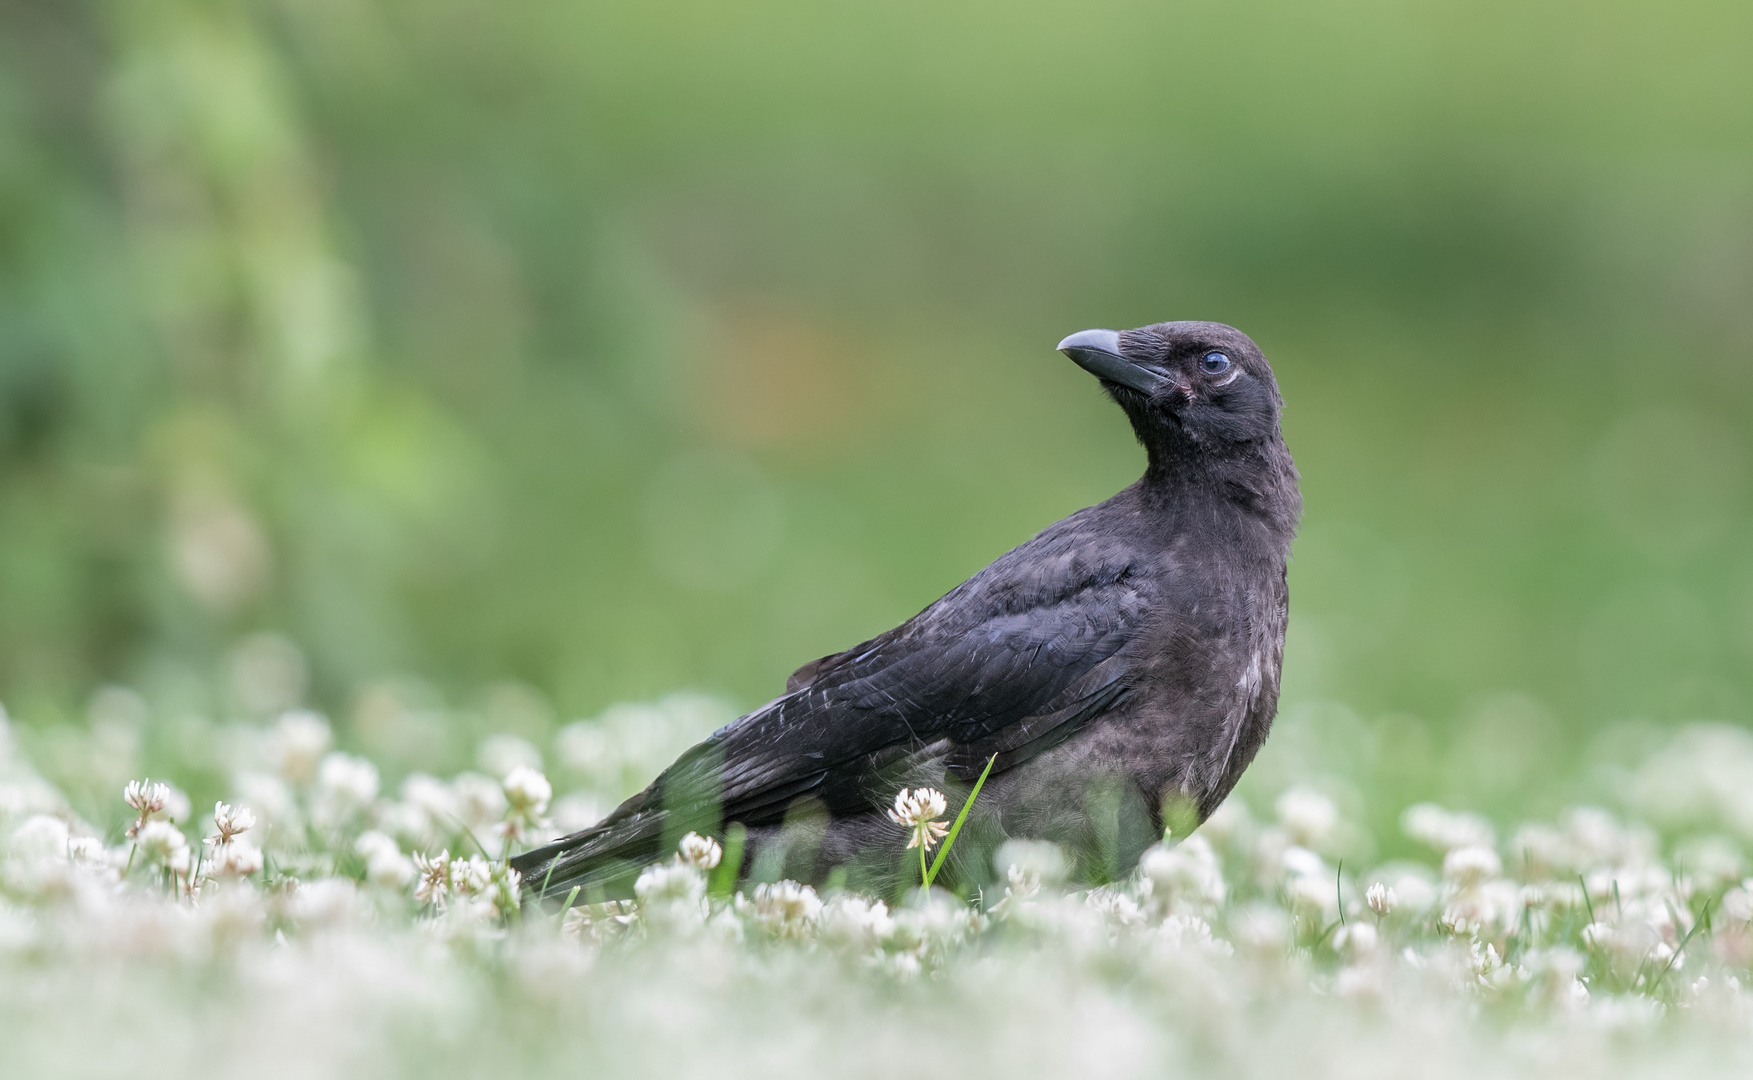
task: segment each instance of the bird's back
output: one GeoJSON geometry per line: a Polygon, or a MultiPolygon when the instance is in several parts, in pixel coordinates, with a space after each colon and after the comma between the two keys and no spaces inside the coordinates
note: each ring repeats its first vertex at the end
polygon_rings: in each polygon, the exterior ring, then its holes
{"type": "Polygon", "coordinates": [[[514,864],[548,894],[579,887],[617,888],[686,831],[720,832],[731,822],[752,831],[755,865],[813,878],[838,865],[896,866],[904,833],[880,812],[904,785],[961,790],[986,768],[991,773],[952,871],[973,882],[988,872],[980,851],[1009,835],[1058,840],[1095,876],[1122,871],[1161,830],[1166,813],[1195,824],[1223,800],[1265,737],[1276,703],[1287,608],[1285,565],[1300,510],[1297,477],[1279,430],[1280,397],[1270,367],[1249,338],[1222,324],[1183,321],[1123,332],[1087,331],[1061,341],[1061,350],[1097,377],[1128,417],[1148,457],[1143,479],[1105,502],[1069,516],[998,559],[906,623],[878,637],[799,668],[780,697],[710,736],[598,825],[519,857],[514,864]]]}
{"type": "MultiPolygon", "coordinates": [[[[907,784],[964,785],[991,761],[994,775],[980,801],[987,820],[1000,826],[1007,810],[1026,833],[1032,792],[1064,785],[1053,773],[1093,766],[1087,757],[1053,752],[1099,717],[1139,716],[1177,732],[1208,729],[1231,705],[1178,693],[1211,667],[1236,666],[1235,685],[1244,666],[1221,649],[1252,618],[1237,607],[1233,567],[1200,566],[1185,542],[1186,530],[1207,511],[1154,505],[1136,484],[1107,501],[1065,518],[1004,555],[908,621],[876,638],[801,667],[782,696],[716,732],[597,826],[520,857],[518,867],[547,881],[548,892],[620,881],[685,831],[715,832],[736,821],[766,838],[804,803],[830,820],[812,864],[826,865],[855,856],[852,846],[884,845],[901,834],[880,811],[907,784]],[[1176,700],[1166,712],[1152,706],[1166,695],[1176,700]]],[[[1179,768],[1124,757],[1150,747],[1114,741],[1111,733],[1092,742],[1112,751],[1097,771],[1122,778],[1138,772],[1146,799],[1154,804],[1179,768]]]]}

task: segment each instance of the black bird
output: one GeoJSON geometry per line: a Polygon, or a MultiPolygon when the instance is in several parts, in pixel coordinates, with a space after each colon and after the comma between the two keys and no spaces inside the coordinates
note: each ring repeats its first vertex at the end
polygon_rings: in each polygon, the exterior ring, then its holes
{"type": "Polygon", "coordinates": [[[855,885],[887,891],[918,880],[918,864],[903,851],[907,833],[884,814],[902,786],[930,785],[949,792],[952,813],[990,760],[992,769],[940,880],[974,886],[991,880],[990,850],[1007,837],[1052,840],[1066,848],[1081,881],[1105,881],[1128,871],[1166,827],[1182,832],[1204,820],[1226,797],[1265,739],[1276,710],[1288,606],[1286,562],[1301,510],[1298,476],[1280,430],[1282,400],[1271,367],[1251,339],[1228,325],[1170,321],[1129,331],[1088,330],[1065,338],[1057,348],[1096,377],[1128,417],[1148,457],[1143,478],[1106,501],[1065,518],[1006,554],[910,620],[864,643],[806,664],[789,678],[785,694],[712,734],[600,823],[513,859],[528,889],[541,895],[625,895],[640,867],[667,853],[690,830],[721,836],[735,822],[746,827],[745,875],[819,881],[841,866],[855,885]]]}

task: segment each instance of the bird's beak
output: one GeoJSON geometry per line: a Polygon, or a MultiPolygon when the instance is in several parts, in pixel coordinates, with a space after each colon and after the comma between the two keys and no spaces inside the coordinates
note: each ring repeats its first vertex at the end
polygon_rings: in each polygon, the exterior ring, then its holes
{"type": "Polygon", "coordinates": [[[1091,329],[1072,334],[1061,341],[1056,348],[1081,367],[1099,378],[1150,396],[1173,385],[1170,380],[1128,359],[1121,353],[1117,332],[1105,329],[1091,329]]]}

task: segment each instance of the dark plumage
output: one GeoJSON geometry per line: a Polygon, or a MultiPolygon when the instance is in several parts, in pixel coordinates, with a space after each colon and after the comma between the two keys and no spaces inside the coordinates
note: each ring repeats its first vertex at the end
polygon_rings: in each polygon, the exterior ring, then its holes
{"type": "Polygon", "coordinates": [[[748,827],[746,874],[816,880],[843,866],[854,884],[885,891],[905,882],[904,831],[884,815],[900,786],[930,785],[949,791],[952,813],[990,757],[994,767],[941,880],[977,886],[991,879],[990,849],[1008,836],[1052,840],[1069,850],[1081,879],[1099,881],[1126,872],[1168,824],[1182,830],[1202,820],[1225,798],[1266,737],[1276,707],[1287,610],[1286,560],[1301,508],[1296,471],[1280,433],[1281,398],[1270,366],[1251,339],[1221,323],[1173,322],[1123,332],[1087,331],[1064,340],[1059,348],[1096,376],[1129,418],[1149,460],[1143,478],[1106,501],[1073,514],[1006,554],[900,627],[798,669],[782,696],[711,735],[599,824],[514,859],[529,889],[547,894],[624,894],[640,866],[666,853],[689,829],[719,835],[731,821],[748,827]]]}

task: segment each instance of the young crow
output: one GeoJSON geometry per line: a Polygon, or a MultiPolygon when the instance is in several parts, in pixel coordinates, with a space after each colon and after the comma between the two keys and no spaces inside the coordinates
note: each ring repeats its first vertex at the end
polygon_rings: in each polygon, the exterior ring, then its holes
{"type": "Polygon", "coordinates": [[[1168,322],[1128,331],[1088,330],[1063,339],[1058,349],[1098,379],[1128,417],[1148,459],[1143,477],[1111,498],[1052,524],[895,629],[797,669],[781,696],[709,736],[598,824],[513,859],[528,889],[541,895],[625,896],[640,867],[667,853],[687,830],[722,836],[734,822],[746,828],[745,875],[820,881],[838,867],[855,886],[890,891],[919,879],[918,863],[903,854],[908,831],[884,814],[902,786],[946,789],[953,812],[990,761],[991,771],[939,880],[973,887],[993,880],[992,848],[1012,836],[1062,844],[1080,881],[1106,881],[1126,872],[1166,828],[1182,833],[1205,819],[1225,798],[1266,738],[1276,708],[1287,613],[1286,559],[1301,511],[1298,475],[1279,431],[1282,400],[1268,361],[1247,335],[1215,322],[1168,322]]]}

